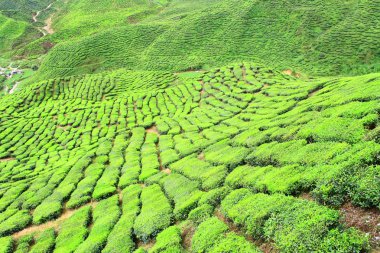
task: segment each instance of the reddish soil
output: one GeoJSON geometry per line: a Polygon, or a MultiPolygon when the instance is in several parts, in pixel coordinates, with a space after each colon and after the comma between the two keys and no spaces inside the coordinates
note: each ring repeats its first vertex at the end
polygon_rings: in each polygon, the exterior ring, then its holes
{"type": "Polygon", "coordinates": [[[265,253],[271,253],[280,252],[270,243],[264,243],[259,246],[260,250],[264,252],[265,253]]]}
{"type": "Polygon", "coordinates": [[[50,42],[46,41],[42,43],[42,45],[43,49],[47,52],[48,51],[55,46],[54,45],[54,44],[50,42]]]}
{"type": "Polygon", "coordinates": [[[373,248],[375,248],[373,252],[380,252],[380,210],[374,208],[370,209],[366,209],[354,206],[350,203],[345,203],[340,209],[341,212],[344,218],[344,222],[350,227],[354,227],[357,228],[365,233],[370,235],[370,242],[373,248]]]}
{"type": "Polygon", "coordinates": [[[190,225],[188,226],[182,230],[182,235],[181,233],[182,239],[182,244],[183,248],[184,248],[190,252],[191,250],[191,244],[192,238],[195,232],[196,228],[194,226],[190,225]]]}

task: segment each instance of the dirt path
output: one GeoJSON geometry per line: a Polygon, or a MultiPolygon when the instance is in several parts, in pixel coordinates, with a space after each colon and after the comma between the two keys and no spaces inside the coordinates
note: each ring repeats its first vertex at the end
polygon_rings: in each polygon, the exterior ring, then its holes
{"type": "MultiPolygon", "coordinates": [[[[162,163],[160,152],[159,144],[159,140],[156,144],[157,155],[160,167],[160,171],[161,171],[167,174],[171,174],[171,170],[169,168],[165,168],[162,163]]],[[[156,135],[157,135],[158,139],[160,136],[160,134],[156,126],[154,125],[147,129],[146,128],[146,133],[152,133],[156,135]]]]}
{"type": "MultiPolygon", "coordinates": [[[[16,233],[14,233],[12,237],[15,239],[18,239],[23,236],[37,232],[41,232],[46,230],[47,229],[53,228],[56,230],[58,230],[60,226],[64,221],[72,216],[79,208],[77,209],[66,209],[59,218],[39,225],[33,225],[22,230],[16,233]]],[[[96,206],[97,202],[92,202],[87,204],[80,207],[81,208],[85,206],[92,206],[93,208],[96,206]]]]}
{"type": "Polygon", "coordinates": [[[356,228],[360,230],[365,233],[370,235],[370,243],[373,248],[373,252],[380,252],[380,212],[377,208],[366,209],[354,206],[352,203],[345,203],[340,209],[341,213],[343,214],[344,220],[347,226],[356,228]]]}
{"type": "Polygon", "coordinates": [[[32,15],[33,22],[35,23],[39,20],[37,19],[41,12],[42,11],[38,11],[38,12],[32,15]]]}
{"type": "Polygon", "coordinates": [[[20,82],[16,82],[14,86],[13,86],[11,90],[9,90],[9,94],[13,94],[17,88],[20,82]]]}
{"type": "MultiPolygon", "coordinates": [[[[54,14],[51,14],[47,20],[45,20],[45,26],[42,28],[38,28],[43,34],[45,36],[49,34],[53,34],[54,32],[53,28],[52,27],[52,19],[54,14]]],[[[40,11],[39,11],[32,15],[32,18],[34,23],[38,22],[38,16],[42,13],[40,12],[46,11],[50,9],[54,2],[52,2],[44,9],[40,11]]]]}

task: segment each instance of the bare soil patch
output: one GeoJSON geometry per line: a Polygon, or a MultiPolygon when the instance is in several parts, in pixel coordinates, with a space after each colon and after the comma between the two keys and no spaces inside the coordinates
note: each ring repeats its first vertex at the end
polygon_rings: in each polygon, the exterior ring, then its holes
{"type": "Polygon", "coordinates": [[[7,158],[2,158],[1,157],[0,162],[6,162],[15,160],[15,158],[11,157],[5,157],[7,158]]]}
{"type": "Polygon", "coordinates": [[[146,250],[148,250],[154,246],[155,242],[154,240],[148,241],[150,242],[144,243],[143,241],[139,240],[138,240],[137,244],[137,248],[142,248],[146,250]]]}
{"type": "Polygon", "coordinates": [[[190,252],[192,244],[191,245],[192,238],[194,234],[196,229],[195,226],[191,225],[189,225],[184,228],[183,229],[181,234],[182,240],[182,244],[183,248],[184,248],[190,252]]]}
{"type": "Polygon", "coordinates": [[[149,127],[151,128],[146,129],[146,133],[153,133],[159,136],[159,132],[156,126],[155,125],[153,126],[149,127]]]}
{"type": "MultiPolygon", "coordinates": [[[[13,239],[18,239],[23,236],[26,235],[34,233],[39,233],[44,231],[47,229],[54,228],[55,230],[59,230],[60,226],[64,221],[72,216],[79,208],[77,209],[65,209],[60,217],[52,221],[47,222],[39,225],[33,225],[13,234],[13,239]]],[[[87,204],[82,206],[91,206],[95,208],[97,204],[97,202],[91,202],[87,204]]]]}
{"type": "Polygon", "coordinates": [[[53,49],[54,45],[52,42],[46,41],[42,43],[43,50],[44,49],[47,53],[52,47],[53,49]]]}
{"type": "Polygon", "coordinates": [[[271,253],[280,252],[270,243],[264,243],[262,244],[261,244],[259,248],[265,253],[271,253]]]}
{"type": "Polygon", "coordinates": [[[310,193],[302,193],[299,197],[299,198],[304,199],[310,201],[315,201],[310,193]]]}
{"type": "Polygon", "coordinates": [[[319,86],[321,87],[318,87],[314,90],[309,93],[308,96],[309,98],[312,97],[319,91],[323,88],[323,86],[319,86]]]}
{"type": "Polygon", "coordinates": [[[198,157],[199,160],[205,160],[205,154],[203,152],[199,154],[198,157]]]}
{"type": "Polygon", "coordinates": [[[284,70],[282,73],[286,75],[292,76],[298,78],[302,77],[301,76],[301,74],[293,71],[290,69],[286,69],[288,70],[284,70]]]}
{"type": "Polygon", "coordinates": [[[164,169],[161,171],[169,175],[170,173],[171,175],[171,170],[168,168],[164,169]]]}
{"type": "Polygon", "coordinates": [[[354,227],[364,232],[365,233],[370,235],[370,242],[373,248],[377,248],[373,252],[380,252],[380,210],[376,209],[377,208],[366,209],[354,206],[352,203],[345,203],[340,209],[344,219],[345,224],[350,227],[354,227]]]}

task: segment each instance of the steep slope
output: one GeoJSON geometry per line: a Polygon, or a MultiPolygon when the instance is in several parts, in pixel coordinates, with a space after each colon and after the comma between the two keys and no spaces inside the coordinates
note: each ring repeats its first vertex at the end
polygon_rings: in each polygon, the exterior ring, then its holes
{"type": "Polygon", "coordinates": [[[17,21],[13,19],[0,14],[0,52],[4,52],[24,46],[39,37],[39,32],[26,22],[21,21],[17,21]]]}
{"type": "Polygon", "coordinates": [[[145,26],[133,25],[123,29],[113,29],[98,35],[87,37],[73,43],[64,43],[55,47],[43,62],[40,73],[44,77],[58,77],[92,72],[93,68],[87,68],[88,60],[104,63],[94,65],[95,69],[110,69],[124,67],[134,69],[179,71],[189,69],[194,69],[228,63],[235,60],[251,60],[271,65],[280,68],[292,68],[305,73],[321,75],[367,73],[379,71],[379,51],[378,40],[380,36],[379,22],[380,2],[376,1],[284,1],[248,1],[234,0],[215,3],[204,2],[201,8],[195,3],[193,11],[189,13],[185,7],[179,8],[175,3],[187,1],[173,1],[160,13],[141,22],[157,27],[157,23],[164,23],[167,28],[164,33],[156,28],[159,35],[148,43],[143,49],[130,47],[128,52],[122,51],[126,44],[133,43],[134,38],[126,39],[130,29],[143,30],[145,26]],[[122,57],[127,58],[133,50],[137,58],[132,62],[119,63],[118,59],[122,57]],[[112,48],[106,52],[100,47],[106,44],[112,48]],[[90,49],[84,45],[95,45],[90,49]],[[71,57],[63,57],[69,53],[71,57]],[[76,54],[85,58],[75,57],[76,54]]]}
{"type": "Polygon", "coordinates": [[[53,1],[51,0],[37,0],[39,1],[33,0],[34,1],[26,0],[0,0],[0,10],[2,10],[2,13],[9,17],[13,18],[17,20],[28,21],[32,21],[32,14],[37,12],[37,11],[41,10],[47,6],[53,1]]]}
{"type": "MultiPolygon", "coordinates": [[[[360,207],[379,208],[379,129],[380,95],[379,90],[380,74],[374,74],[355,77],[302,80],[256,64],[245,63],[226,66],[206,72],[187,72],[183,73],[118,71],[44,81],[0,99],[1,120],[0,125],[1,213],[0,236],[13,235],[17,245],[24,243],[15,232],[22,230],[22,234],[27,236],[30,224],[38,225],[57,218],[63,225],[55,234],[46,229],[44,237],[35,237],[35,243],[30,247],[36,251],[43,247],[59,247],[60,252],[130,252],[140,246],[154,252],[164,252],[168,248],[178,253],[184,248],[193,252],[225,252],[239,247],[242,252],[256,252],[269,246],[284,252],[359,252],[368,250],[368,238],[355,229],[347,228],[338,211],[317,203],[340,206],[347,200],[360,207]],[[175,225],[181,223],[182,231],[195,230],[188,239],[175,225]],[[302,200],[297,197],[302,193],[311,193],[314,199],[302,200]],[[152,249],[147,243],[154,238],[158,239],[152,249]],[[94,207],[74,210],[91,202],[94,207]],[[185,241],[192,240],[192,249],[185,241]]],[[[30,230],[59,227],[53,224],[34,228],[30,230]]]]}
{"type": "MultiPolygon", "coordinates": [[[[21,49],[14,52],[15,55],[31,58],[38,57],[46,52],[53,46],[62,42],[71,41],[85,37],[109,29],[113,30],[127,25],[136,23],[144,19],[149,16],[157,14],[163,7],[162,3],[145,0],[117,1],[111,0],[98,0],[95,5],[93,1],[85,0],[72,0],[68,1],[55,1],[49,11],[41,11],[39,19],[43,20],[50,19],[52,22],[52,27],[55,33],[51,33],[33,42],[21,49]],[[47,49],[46,45],[51,45],[47,49]],[[51,11],[52,8],[56,11],[51,11]]],[[[110,36],[115,37],[115,35],[110,36]]]]}

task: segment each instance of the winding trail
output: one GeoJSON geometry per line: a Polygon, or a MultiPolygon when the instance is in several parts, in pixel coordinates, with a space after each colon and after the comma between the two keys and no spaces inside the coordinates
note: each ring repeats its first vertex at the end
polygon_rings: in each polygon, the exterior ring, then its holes
{"type": "Polygon", "coordinates": [[[16,82],[12,88],[12,89],[9,90],[9,94],[13,94],[17,88],[20,82],[16,82]]]}
{"type": "MultiPolygon", "coordinates": [[[[38,27],[38,30],[42,32],[43,34],[43,36],[45,36],[49,34],[53,34],[54,32],[53,28],[52,27],[52,18],[54,14],[51,14],[47,20],[45,20],[45,26],[42,28],[38,27]]],[[[34,23],[38,22],[38,16],[42,13],[40,12],[46,11],[50,9],[54,3],[55,2],[52,2],[44,9],[40,11],[39,11],[32,15],[32,18],[34,23]]]]}

